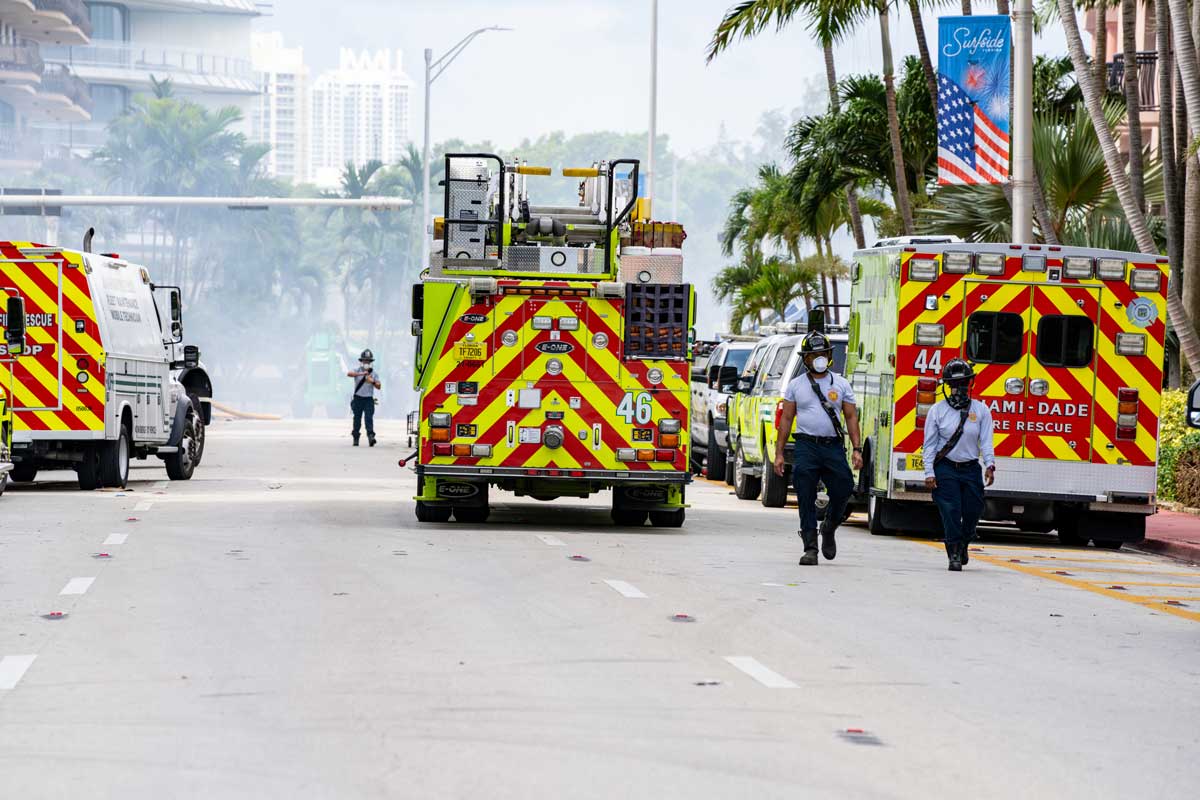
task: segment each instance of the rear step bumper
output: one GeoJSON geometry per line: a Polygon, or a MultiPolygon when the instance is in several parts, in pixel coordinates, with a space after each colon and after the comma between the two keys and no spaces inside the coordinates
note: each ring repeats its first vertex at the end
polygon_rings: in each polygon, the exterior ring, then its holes
{"type": "Polygon", "coordinates": [[[515,478],[547,480],[577,481],[586,480],[628,482],[673,483],[687,484],[691,482],[691,472],[657,470],[610,470],[549,468],[473,467],[438,465],[419,465],[422,474],[433,476],[494,479],[499,478],[515,478]]]}

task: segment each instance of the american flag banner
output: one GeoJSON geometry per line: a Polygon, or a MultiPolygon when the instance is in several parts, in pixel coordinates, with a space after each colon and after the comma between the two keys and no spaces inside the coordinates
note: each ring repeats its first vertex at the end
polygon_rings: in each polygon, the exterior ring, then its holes
{"type": "Polygon", "coordinates": [[[939,48],[937,114],[938,136],[938,184],[943,185],[1003,184],[1009,178],[1009,67],[1011,55],[1011,26],[1007,16],[968,16],[939,18],[939,48]]]}

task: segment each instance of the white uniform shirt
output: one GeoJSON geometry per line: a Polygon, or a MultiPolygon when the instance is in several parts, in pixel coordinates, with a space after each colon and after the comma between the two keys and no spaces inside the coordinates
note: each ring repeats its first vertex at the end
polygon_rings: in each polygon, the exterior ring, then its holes
{"type": "MultiPolygon", "coordinates": [[[[795,432],[822,437],[832,437],[837,435],[829,416],[811,387],[808,373],[803,373],[789,382],[784,393],[784,400],[796,403],[795,432]]],[[[845,431],[845,422],[841,403],[846,402],[857,405],[851,384],[842,376],[830,371],[823,376],[814,378],[818,386],[835,409],[845,431]]]]}
{"type": "MultiPolygon", "coordinates": [[[[994,465],[993,437],[994,422],[988,406],[977,400],[972,400],[962,435],[956,445],[945,457],[959,463],[981,460],[986,468],[994,465]]],[[[961,418],[961,412],[950,406],[947,400],[943,399],[934,405],[927,416],[924,429],[923,457],[925,476],[929,478],[934,477],[934,460],[937,454],[955,433],[961,418]]]]}

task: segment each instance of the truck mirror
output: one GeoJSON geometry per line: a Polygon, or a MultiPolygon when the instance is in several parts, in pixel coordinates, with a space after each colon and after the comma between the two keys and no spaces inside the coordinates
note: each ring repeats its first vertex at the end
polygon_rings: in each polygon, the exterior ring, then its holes
{"type": "Polygon", "coordinates": [[[746,394],[751,391],[753,384],[753,378],[749,377],[740,377],[735,384],[735,391],[738,393],[746,394]]]}
{"type": "Polygon", "coordinates": [[[716,388],[721,389],[733,386],[738,383],[738,368],[735,366],[723,366],[718,369],[716,379],[716,388]]]}
{"type": "Polygon", "coordinates": [[[178,288],[170,288],[169,293],[170,317],[171,321],[170,329],[173,342],[178,343],[182,341],[183,335],[182,312],[182,302],[181,293],[178,288]]]}
{"type": "Polygon", "coordinates": [[[183,349],[183,356],[184,366],[188,368],[193,368],[199,365],[200,357],[200,351],[197,345],[186,345],[183,349]]]}
{"type": "Polygon", "coordinates": [[[1189,392],[1187,406],[1187,417],[1186,421],[1188,426],[1194,428],[1200,428],[1200,379],[1192,385],[1189,392]]]}
{"type": "Polygon", "coordinates": [[[23,351],[23,346],[25,337],[26,319],[24,300],[18,296],[9,296],[6,302],[5,342],[10,355],[20,355],[23,351]]]}
{"type": "Polygon", "coordinates": [[[824,332],[826,316],[824,309],[815,308],[810,310],[808,317],[808,332],[824,332]]]}

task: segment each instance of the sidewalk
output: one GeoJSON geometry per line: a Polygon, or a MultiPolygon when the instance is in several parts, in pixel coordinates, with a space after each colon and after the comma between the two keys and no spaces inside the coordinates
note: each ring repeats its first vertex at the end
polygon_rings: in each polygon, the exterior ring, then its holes
{"type": "Polygon", "coordinates": [[[1200,563],[1200,517],[1189,514],[1160,509],[1158,513],[1147,519],[1146,540],[1135,547],[1144,550],[1200,563]]]}

